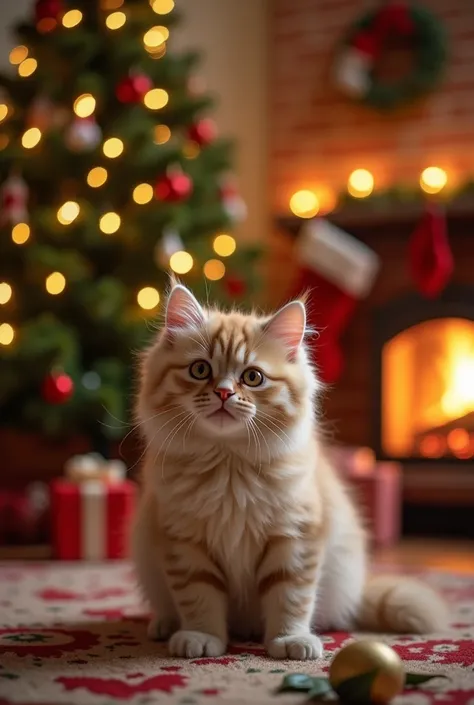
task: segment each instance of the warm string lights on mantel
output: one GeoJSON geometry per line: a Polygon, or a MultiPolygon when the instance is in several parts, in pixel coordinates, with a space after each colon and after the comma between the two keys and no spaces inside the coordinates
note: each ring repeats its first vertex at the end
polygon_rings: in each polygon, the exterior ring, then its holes
{"type": "MultiPolygon", "coordinates": [[[[323,198],[321,194],[323,190],[314,189],[303,189],[296,192],[290,197],[289,206],[292,213],[299,218],[312,218],[319,214],[325,214],[333,210],[337,203],[338,198],[336,192],[325,188],[323,198]]],[[[373,174],[368,170],[361,167],[351,172],[347,182],[346,191],[351,197],[362,200],[377,193],[375,180],[373,174]]],[[[422,191],[426,194],[432,195],[440,193],[446,186],[448,182],[448,176],[445,170],[437,166],[429,166],[422,171],[419,178],[419,185],[422,191]]]]}

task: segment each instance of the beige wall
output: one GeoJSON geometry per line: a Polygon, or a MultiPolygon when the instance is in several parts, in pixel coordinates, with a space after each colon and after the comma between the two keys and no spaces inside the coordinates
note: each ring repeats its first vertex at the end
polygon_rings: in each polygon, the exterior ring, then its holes
{"type": "Polygon", "coordinates": [[[221,133],[236,140],[236,165],[241,191],[248,207],[248,219],[239,229],[239,234],[249,239],[262,239],[267,232],[266,153],[267,114],[266,65],[267,0],[177,0],[177,7],[183,11],[184,20],[178,31],[177,43],[183,47],[203,50],[202,73],[210,90],[218,96],[218,104],[215,116],[221,133]]]}
{"type": "MultiPolygon", "coordinates": [[[[203,52],[202,73],[209,90],[218,97],[218,105],[214,115],[221,133],[236,140],[236,169],[242,194],[248,206],[248,219],[239,229],[239,234],[249,239],[261,239],[267,233],[266,146],[267,116],[266,111],[266,0],[176,0],[178,8],[183,12],[183,22],[174,34],[177,47],[196,49],[203,52]]],[[[0,62],[3,69],[8,63],[8,53],[13,44],[9,34],[9,27],[19,18],[25,17],[33,5],[33,0],[16,0],[12,2],[0,0],[0,62]]]]}

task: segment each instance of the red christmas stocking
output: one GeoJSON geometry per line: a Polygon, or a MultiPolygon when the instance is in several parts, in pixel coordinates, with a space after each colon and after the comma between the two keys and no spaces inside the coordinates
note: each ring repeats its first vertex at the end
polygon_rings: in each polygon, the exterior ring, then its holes
{"type": "Polygon", "coordinates": [[[454,265],[446,228],[446,220],[441,207],[434,203],[428,204],[420,222],[412,235],[409,245],[409,262],[412,277],[420,292],[428,298],[434,298],[440,294],[451,277],[454,265]]]}
{"type": "Polygon", "coordinates": [[[303,227],[297,246],[300,267],[293,291],[294,297],[309,289],[308,316],[308,325],[319,334],[313,339],[311,353],[323,382],[335,382],[339,377],[343,367],[343,354],[340,347],[340,337],[347,326],[358,301],[369,293],[379,267],[379,261],[377,255],[365,245],[337,227],[322,219],[316,219],[303,227]]]}

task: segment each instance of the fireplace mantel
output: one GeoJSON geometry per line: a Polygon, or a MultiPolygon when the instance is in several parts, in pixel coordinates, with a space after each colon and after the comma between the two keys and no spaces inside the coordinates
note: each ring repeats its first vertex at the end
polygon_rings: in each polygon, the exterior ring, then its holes
{"type": "MultiPolygon", "coordinates": [[[[344,206],[324,217],[339,227],[348,230],[363,241],[366,235],[384,230],[383,234],[405,238],[409,237],[411,231],[423,214],[424,202],[402,201],[396,203],[386,203],[361,200],[344,206]]],[[[449,229],[465,231],[466,227],[474,228],[474,193],[455,199],[444,206],[449,229]]],[[[277,228],[296,238],[306,220],[295,216],[286,215],[276,217],[277,228]]]]}

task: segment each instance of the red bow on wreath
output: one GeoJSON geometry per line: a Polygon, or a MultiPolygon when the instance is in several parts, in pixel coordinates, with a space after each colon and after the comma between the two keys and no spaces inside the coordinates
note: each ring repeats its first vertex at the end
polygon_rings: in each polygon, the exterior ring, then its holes
{"type": "Polygon", "coordinates": [[[354,47],[374,60],[380,56],[388,35],[394,32],[406,36],[410,36],[414,30],[414,24],[411,18],[408,5],[402,2],[393,2],[386,5],[377,13],[371,27],[358,33],[352,43],[354,47]]]}

